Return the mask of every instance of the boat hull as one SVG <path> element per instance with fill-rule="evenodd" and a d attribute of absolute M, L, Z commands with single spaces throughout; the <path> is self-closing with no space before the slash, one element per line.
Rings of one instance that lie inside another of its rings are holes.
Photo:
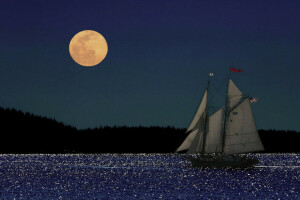
<path fill-rule="evenodd" d="M 207 155 L 197 155 L 196 157 L 194 156 L 189 156 L 185 157 L 191 162 L 192 167 L 197 168 L 250 168 L 259 163 L 258 159 L 254 158 L 248 158 L 245 156 L 233 155 L 235 156 L 221 155 L 223 156 Z"/>

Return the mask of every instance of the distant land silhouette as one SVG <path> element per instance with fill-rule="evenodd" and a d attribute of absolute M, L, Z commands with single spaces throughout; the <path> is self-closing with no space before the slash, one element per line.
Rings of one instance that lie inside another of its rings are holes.
<path fill-rule="evenodd" d="M 79 130 L 77 128 L 64 124 L 53 119 L 37 116 L 12 109 L 8 109 L 0 108 L 1 137 L 0 138 L 0 153 L 92 153 L 170 153 L 174 152 L 187 136 L 184 129 L 169 127 L 155 127 L 157 126 L 145 127 L 138 126 L 136 127 L 117 126 L 111 127 L 103 127 Z M 273 130 L 259 130 L 259 134 L 265 149 L 265 153 L 277 153 L 300 152 L 300 147 L 298 144 L 300 140 L 300 132 L 293 131 Z"/>

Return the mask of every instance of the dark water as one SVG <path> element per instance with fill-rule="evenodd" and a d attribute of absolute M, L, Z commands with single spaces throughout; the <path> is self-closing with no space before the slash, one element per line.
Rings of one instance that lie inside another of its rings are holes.
<path fill-rule="evenodd" d="M 259 158 L 260 162 L 255 168 L 246 170 L 230 169 L 193 169 L 189 167 L 189 163 L 182 155 L 168 154 L 141 154 L 137 155 L 129 154 L 118 155 L 114 154 L 102 154 L 98 155 L 0 155 L 0 199 L 115 199 L 232 199 L 300 199 L 300 154 L 263 154 L 249 155 Z"/>

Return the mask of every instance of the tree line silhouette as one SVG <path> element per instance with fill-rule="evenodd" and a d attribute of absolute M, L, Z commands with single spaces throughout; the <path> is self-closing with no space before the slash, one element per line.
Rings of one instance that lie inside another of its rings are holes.
<path fill-rule="evenodd" d="M 170 153 L 174 152 L 187 136 L 185 129 L 170 127 L 156 127 L 158 126 L 144 127 L 139 126 L 135 127 L 118 126 L 110 127 L 103 127 L 79 130 L 77 128 L 64 124 L 53 119 L 37 116 L 12 109 L 8 109 L 0 108 L 1 137 L 0 138 L 0 153 Z M 273 153 L 300 152 L 300 146 L 296 144 L 300 138 L 300 133 L 295 131 L 267 130 L 259 130 L 259 134 L 265 149 L 265 153 Z"/>

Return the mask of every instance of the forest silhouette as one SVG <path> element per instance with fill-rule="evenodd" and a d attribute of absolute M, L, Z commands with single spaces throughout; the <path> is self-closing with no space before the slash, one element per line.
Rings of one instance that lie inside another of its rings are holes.
<path fill-rule="evenodd" d="M 105 126 L 97 128 L 80 130 L 74 127 L 70 126 L 49 118 L 38 116 L 13 109 L 8 109 L 0 108 L 1 131 L 0 146 L 0 153 L 92 153 L 173 153 L 188 135 L 183 128 L 165 127 L 160 127 L 156 126 L 146 127 L 139 126 L 135 127 L 118 126 L 110 127 Z M 264 153 L 277 153 L 300 152 L 300 146 L 297 144 L 300 138 L 300 133 L 295 131 L 275 130 L 258 130 L 259 134 L 265 149 Z"/>

